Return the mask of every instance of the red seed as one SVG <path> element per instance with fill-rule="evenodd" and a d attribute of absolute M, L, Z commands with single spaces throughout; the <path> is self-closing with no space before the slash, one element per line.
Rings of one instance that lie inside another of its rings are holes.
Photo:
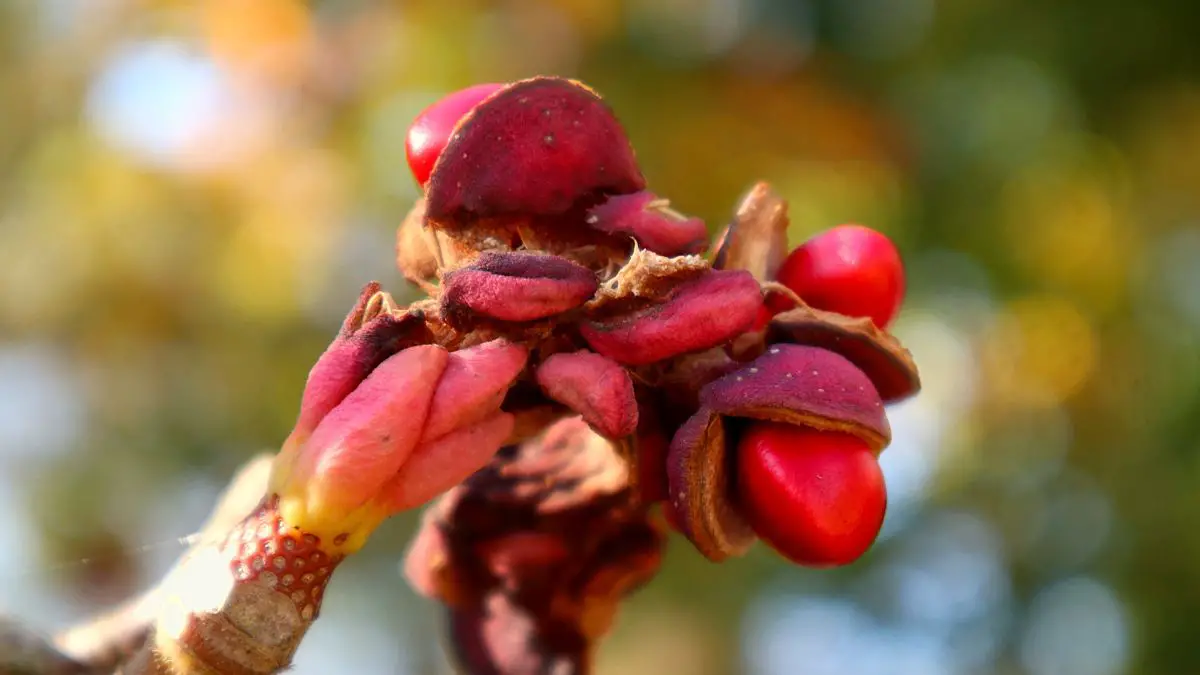
<path fill-rule="evenodd" d="M 414 177 L 423 187 L 428 181 L 436 161 L 446 146 L 459 120 L 483 100 L 505 85 L 485 82 L 452 93 L 435 102 L 420 113 L 409 128 L 406 144 L 407 161 Z"/>
<path fill-rule="evenodd" d="M 791 561 L 809 567 L 828 567 L 849 564 L 865 553 L 876 539 L 883 522 L 887 500 L 883 476 L 875 456 L 861 439 L 847 434 L 817 431 L 809 428 L 778 423 L 756 422 L 745 431 L 738 447 L 738 490 L 743 512 L 758 536 Z"/>
<path fill-rule="evenodd" d="M 905 289 L 904 269 L 899 253 L 892 241 L 884 234 L 860 225 L 840 225 L 815 236 L 794 250 L 784 261 L 777 275 L 777 280 L 795 292 L 812 307 L 854 317 L 870 317 L 879 328 L 886 328 L 896 316 L 904 297 Z M 784 307 L 772 307 L 777 311 Z"/>

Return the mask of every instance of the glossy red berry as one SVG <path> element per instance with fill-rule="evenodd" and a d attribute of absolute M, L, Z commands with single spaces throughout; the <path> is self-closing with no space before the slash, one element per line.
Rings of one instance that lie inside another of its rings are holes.
<path fill-rule="evenodd" d="M 767 303 L 759 307 L 753 326 L 750 330 L 754 332 L 760 331 L 766 328 L 774 314 L 774 313 Z"/>
<path fill-rule="evenodd" d="M 466 88 L 452 93 L 435 102 L 420 113 L 409 128 L 406 143 L 406 155 L 411 172 L 419 184 L 423 186 L 428 182 L 436 161 L 446 146 L 453 131 L 459 120 L 490 95 L 504 86 L 503 84 L 485 83 Z"/>
<path fill-rule="evenodd" d="M 905 279 L 902 261 L 894 243 L 884 234 L 861 225 L 841 225 L 814 236 L 789 254 L 777 273 L 777 280 L 795 292 L 812 307 L 855 317 L 870 317 L 879 328 L 886 328 L 898 313 L 905 291 Z"/>
<path fill-rule="evenodd" d="M 758 536 L 791 561 L 810 567 L 829 567 L 851 563 L 866 552 L 878 535 L 886 512 L 886 492 L 882 472 L 875 457 L 863 440 L 847 434 L 821 431 L 783 423 L 755 422 L 744 432 L 738 447 L 738 495 L 745 516 Z"/>

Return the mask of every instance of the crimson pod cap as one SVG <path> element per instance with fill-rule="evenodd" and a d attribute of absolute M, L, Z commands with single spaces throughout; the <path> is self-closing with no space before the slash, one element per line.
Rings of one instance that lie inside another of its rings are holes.
<path fill-rule="evenodd" d="M 460 120 L 433 169 L 427 191 L 427 217 L 444 227 L 475 217 L 511 215 L 556 215 L 566 212 L 582 198 L 592 195 L 633 193 L 646 187 L 631 145 L 617 118 L 597 93 L 578 81 L 551 77 L 537 77 L 509 84 L 482 101 Z"/>

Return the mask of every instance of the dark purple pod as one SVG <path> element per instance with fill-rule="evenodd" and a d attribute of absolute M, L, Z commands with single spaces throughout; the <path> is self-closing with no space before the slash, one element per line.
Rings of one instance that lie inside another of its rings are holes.
<path fill-rule="evenodd" d="M 485 252 L 472 263 L 444 276 L 441 310 L 443 316 L 454 328 L 465 328 L 471 317 L 483 317 L 496 320 L 513 322 L 530 321 L 550 317 L 583 305 L 596 291 L 598 282 L 590 270 L 558 256 L 527 252 Z"/>
<path fill-rule="evenodd" d="M 597 93 L 578 81 L 552 77 L 537 77 L 511 84 L 487 98 L 461 119 L 433 169 L 427 189 L 427 217 L 440 227 L 459 227 L 474 218 L 510 215 L 543 216 L 563 214 L 585 196 L 638 192 L 646 186 L 631 145 L 617 118 Z"/>
<path fill-rule="evenodd" d="M 668 454 L 668 495 L 682 530 L 702 554 L 715 561 L 742 554 L 756 538 L 738 510 L 735 486 L 728 469 L 736 463 L 729 455 L 737 446 L 742 419 L 770 420 L 858 436 L 877 452 L 890 442 L 891 432 L 882 401 L 868 377 L 844 357 L 818 347 L 772 344 L 763 355 L 743 367 L 707 384 L 700 393 L 701 408 L 675 433 Z"/>
<path fill-rule="evenodd" d="M 594 350 L 625 365 L 645 365 L 687 353 L 708 349 L 722 344 L 748 329 L 753 323 L 762 304 L 762 298 L 757 281 L 748 273 L 741 271 L 710 271 L 695 279 L 682 283 L 664 299 L 641 309 L 602 320 L 581 322 L 580 333 Z"/>
<path fill-rule="evenodd" d="M 877 390 L 884 403 L 891 403 L 912 396 L 920 390 L 919 372 L 910 352 L 892 335 L 879 329 L 870 318 L 855 318 L 802 306 L 775 316 L 769 325 L 766 337 L 768 343 L 788 343 L 818 347 L 840 354 L 865 373 Z"/>
<path fill-rule="evenodd" d="M 691 217 L 686 217 L 670 209 L 667 201 L 648 191 L 641 191 L 636 193 L 612 196 L 589 211 L 585 222 L 594 229 L 605 233 L 632 237 L 641 247 L 665 256 L 674 256 L 698 253 L 703 250 L 707 236 L 707 229 L 702 219 Z"/>
<path fill-rule="evenodd" d="M 700 404 L 721 415 L 781 422 L 827 431 L 848 433 L 859 437 L 877 453 L 890 442 L 891 431 L 880 396 L 869 378 L 851 362 L 841 355 L 821 348 L 784 344 L 773 344 L 759 357 L 744 367 L 711 382 L 701 390 Z"/>
<path fill-rule="evenodd" d="M 620 439 L 633 434 L 638 425 L 638 409 L 633 383 L 625 369 L 611 359 L 583 349 L 577 352 L 555 354 L 539 365 L 536 374 L 537 381 L 545 395 L 578 413 L 600 434 L 611 439 Z"/>

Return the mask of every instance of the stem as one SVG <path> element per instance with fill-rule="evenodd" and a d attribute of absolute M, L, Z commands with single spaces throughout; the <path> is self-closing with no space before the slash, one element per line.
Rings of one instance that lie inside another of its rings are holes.
<path fill-rule="evenodd" d="M 278 498 L 273 495 L 263 499 L 257 509 L 238 523 L 223 540 L 205 545 L 189 554 L 159 588 L 162 602 L 157 614 L 152 638 L 121 672 L 125 675 L 265 675 L 287 668 L 304 635 L 319 613 L 325 587 L 342 557 L 325 552 L 320 538 L 285 523 L 278 513 Z"/>

